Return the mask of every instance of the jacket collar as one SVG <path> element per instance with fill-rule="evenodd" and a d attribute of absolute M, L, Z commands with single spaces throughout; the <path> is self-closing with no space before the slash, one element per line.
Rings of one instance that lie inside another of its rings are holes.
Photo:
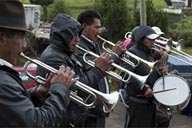
<path fill-rule="evenodd" d="M 94 42 L 83 35 L 81 35 L 81 39 L 88 43 L 90 45 L 94 48 L 96 47 L 96 46 L 95 42 Z"/>
<path fill-rule="evenodd" d="M 4 65 L 9 67 L 12 68 L 14 66 L 12 64 L 7 61 L 0 58 L 0 65 Z"/>

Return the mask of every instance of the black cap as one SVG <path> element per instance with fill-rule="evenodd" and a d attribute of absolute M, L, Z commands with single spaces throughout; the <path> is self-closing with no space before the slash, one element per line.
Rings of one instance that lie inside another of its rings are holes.
<path fill-rule="evenodd" d="M 146 37 L 150 39 L 155 39 L 159 37 L 159 35 L 155 33 L 155 32 L 151 27 L 146 25 L 143 25 L 138 28 L 137 29 L 134 36 L 136 42 L 140 42 L 138 41 L 144 37 Z"/>

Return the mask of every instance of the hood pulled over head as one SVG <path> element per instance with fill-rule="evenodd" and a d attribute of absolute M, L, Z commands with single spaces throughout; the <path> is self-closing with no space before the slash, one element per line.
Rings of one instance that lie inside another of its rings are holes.
<path fill-rule="evenodd" d="M 73 37 L 74 36 L 78 36 L 81 31 L 81 26 L 79 22 L 72 17 L 66 14 L 60 13 L 58 13 L 54 19 L 52 25 L 51 24 L 50 37 L 51 43 L 58 48 L 62 50 L 66 51 L 70 48 L 68 48 L 69 44 Z"/>

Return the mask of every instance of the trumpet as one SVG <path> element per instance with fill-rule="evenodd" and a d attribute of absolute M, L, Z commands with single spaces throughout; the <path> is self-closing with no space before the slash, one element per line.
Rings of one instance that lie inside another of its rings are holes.
<path fill-rule="evenodd" d="M 183 38 L 182 40 L 181 38 L 178 42 L 174 41 L 170 38 L 168 39 L 164 37 L 160 36 L 159 39 L 155 39 L 155 42 L 164 46 L 167 45 L 176 49 L 180 51 L 182 47 Z"/>
<path fill-rule="evenodd" d="M 71 100 L 76 103 L 80 105 L 82 105 L 88 108 L 92 108 L 96 106 L 95 105 L 97 98 L 103 103 L 103 109 L 105 113 L 107 113 L 111 111 L 116 105 L 118 101 L 119 97 L 119 93 L 116 91 L 113 92 L 109 94 L 107 94 L 100 92 L 99 91 L 92 88 L 87 85 L 82 83 L 78 81 L 75 84 L 76 87 L 84 92 L 89 94 L 93 97 L 93 101 L 91 103 L 87 103 L 85 102 L 89 99 L 84 100 L 80 97 L 75 94 L 75 92 L 70 91 L 70 100 Z M 50 66 L 38 60 L 30 58 L 23 53 L 21 51 L 20 56 L 21 56 L 28 60 L 25 64 L 24 67 L 25 70 L 27 75 L 31 78 L 35 80 L 38 83 L 45 83 L 46 79 L 40 76 L 34 76 L 27 72 L 27 68 L 31 63 L 38 64 L 36 65 L 40 66 L 53 73 L 56 73 L 57 71 L 57 70 Z"/>
<path fill-rule="evenodd" d="M 107 74 L 112 76 L 113 77 L 117 78 L 117 79 L 122 81 L 123 82 L 128 82 L 130 79 L 132 75 L 134 77 L 144 84 L 148 77 L 149 77 L 150 73 L 149 74 L 145 76 L 141 76 L 134 73 L 114 63 L 113 64 L 112 62 L 111 67 L 113 67 L 120 70 L 120 72 L 124 72 L 125 74 L 124 76 L 126 77 L 128 74 L 128 78 L 126 79 L 119 74 L 118 74 L 113 71 L 105 71 Z M 93 67 L 94 67 L 94 62 L 90 60 L 87 60 L 87 57 L 86 57 L 88 54 L 93 56 L 94 57 L 98 58 L 100 56 L 90 51 L 87 51 L 87 50 L 83 48 L 78 45 L 76 45 L 76 47 L 84 52 L 85 52 L 83 56 L 83 58 L 84 62 Z"/>
<path fill-rule="evenodd" d="M 132 32 L 127 32 L 125 35 L 125 39 L 131 38 L 132 36 L 131 37 Z"/>
<path fill-rule="evenodd" d="M 150 68 L 150 73 L 153 69 L 153 68 L 158 61 L 153 62 L 149 62 L 139 57 L 128 51 L 127 50 L 124 54 L 129 56 L 135 59 L 136 59 L 137 63 L 138 64 L 135 64 L 126 58 L 124 57 L 121 58 L 121 60 L 129 64 L 133 67 L 137 67 L 139 64 L 141 62 L 145 64 Z M 107 43 L 111 45 L 111 46 L 115 46 L 115 44 L 105 39 L 100 36 L 98 36 L 98 38 L 104 41 L 102 45 L 103 49 L 108 52 L 110 53 L 113 51 L 111 49 L 107 49 L 105 46 L 105 43 Z M 125 35 L 125 37 L 128 37 L 126 35 L 129 34 L 130 34 L 130 32 Z"/>
<path fill-rule="evenodd" d="M 172 53 L 178 55 L 179 55 L 191 61 L 192 61 L 192 56 L 182 51 L 181 50 L 181 46 L 183 39 L 180 39 L 177 43 L 176 41 L 172 41 L 172 39 L 167 39 L 163 37 L 159 38 L 161 39 L 156 39 L 155 42 L 155 47 L 158 47 L 154 50 L 159 50 L 157 48 L 161 48 L 162 49 L 166 51 L 167 52 L 167 56 L 168 55 L 176 59 L 188 64 L 192 65 L 190 62 L 186 61 L 184 61 L 184 60 L 174 56 L 170 54 L 168 54 L 168 53 Z"/>

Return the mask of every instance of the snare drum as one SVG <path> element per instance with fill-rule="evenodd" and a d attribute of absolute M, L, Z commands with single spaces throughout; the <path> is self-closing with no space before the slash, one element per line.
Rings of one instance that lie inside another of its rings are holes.
<path fill-rule="evenodd" d="M 187 81 L 183 78 L 179 76 L 173 75 L 168 75 L 164 76 L 164 89 L 173 89 L 175 90 L 166 91 L 158 93 L 154 93 L 154 96 L 155 98 L 159 103 L 169 107 L 175 107 L 180 110 L 184 109 L 190 101 L 191 95 L 190 89 Z M 153 92 L 159 91 L 163 90 L 163 77 L 160 77 L 155 83 L 153 87 Z"/>

